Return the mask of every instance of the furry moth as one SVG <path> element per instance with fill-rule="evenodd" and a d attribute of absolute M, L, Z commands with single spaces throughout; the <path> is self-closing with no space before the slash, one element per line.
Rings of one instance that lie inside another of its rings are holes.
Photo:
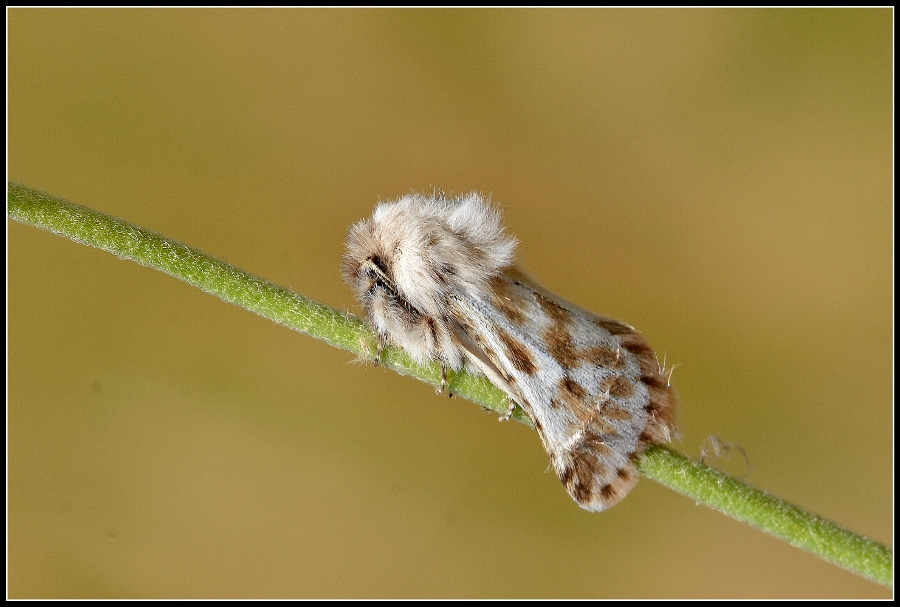
<path fill-rule="evenodd" d="M 634 328 L 622 322 L 588 312 L 546 290 L 512 264 L 517 240 L 505 233 L 498 208 L 479 193 L 455 197 L 412 194 L 377 206 L 371 218 L 356 223 L 349 229 L 341 275 L 356 294 L 382 344 L 391 343 L 403 348 L 418 362 L 439 361 L 443 368 L 482 373 L 510 397 L 510 412 L 516 404 L 532 419 L 560 482 L 583 509 L 602 512 L 622 500 L 639 479 L 634 458 L 651 445 L 669 441 L 675 430 L 676 396 L 650 345 Z"/>

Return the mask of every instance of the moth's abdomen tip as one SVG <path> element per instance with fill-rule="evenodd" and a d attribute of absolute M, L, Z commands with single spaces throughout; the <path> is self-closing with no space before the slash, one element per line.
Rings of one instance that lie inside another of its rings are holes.
<path fill-rule="evenodd" d="M 621 468 L 614 468 L 596 454 L 589 451 L 575 451 L 569 453 L 568 461 L 560 462 L 558 476 L 569 494 L 583 509 L 598 512 L 608 509 L 623 500 L 637 483 L 639 474 L 633 462 L 629 461 Z"/>
<path fill-rule="evenodd" d="M 586 510 L 594 512 L 602 512 L 616 505 L 626 497 L 637 482 L 626 485 L 613 484 L 601 486 L 596 492 L 584 496 L 577 497 L 570 491 L 573 497 L 580 507 Z"/>

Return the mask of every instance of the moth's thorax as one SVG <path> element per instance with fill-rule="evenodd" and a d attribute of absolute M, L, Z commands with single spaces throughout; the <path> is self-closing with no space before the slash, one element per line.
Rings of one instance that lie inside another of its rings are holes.
<path fill-rule="evenodd" d="M 452 367 L 460 368 L 463 356 L 453 342 L 451 327 L 446 319 L 448 298 L 455 293 L 477 292 L 486 289 L 489 281 L 512 262 L 516 241 L 503 233 L 498 211 L 481 195 L 474 193 L 458 198 L 430 198 L 420 195 L 408 195 L 394 202 L 379 204 L 371 219 L 360 221 L 350 229 L 342 269 L 344 278 L 353 288 L 378 332 L 403 347 L 419 362 L 437 357 Z"/>

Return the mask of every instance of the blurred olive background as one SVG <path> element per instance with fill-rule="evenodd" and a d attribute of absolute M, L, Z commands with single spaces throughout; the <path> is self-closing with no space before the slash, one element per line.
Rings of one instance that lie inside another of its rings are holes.
<path fill-rule="evenodd" d="M 878 10 L 12 10 L 8 11 L 8 178 L 159 231 L 331 306 L 359 311 L 338 270 L 346 229 L 379 202 L 413 191 L 488 192 L 503 208 L 523 265 L 548 287 L 582 306 L 639 327 L 671 365 L 682 401 L 680 450 L 696 457 L 710 434 L 741 445 L 750 456 L 749 482 L 892 546 L 892 11 Z M 213 298 L 171 277 L 8 220 L 8 586 L 11 597 L 888 597 L 890 592 L 645 479 L 621 505 L 601 515 L 581 511 L 554 477 L 535 432 L 407 378 L 355 362 L 354 357 Z M 712 461 L 739 476 L 748 472 L 740 455 Z"/>

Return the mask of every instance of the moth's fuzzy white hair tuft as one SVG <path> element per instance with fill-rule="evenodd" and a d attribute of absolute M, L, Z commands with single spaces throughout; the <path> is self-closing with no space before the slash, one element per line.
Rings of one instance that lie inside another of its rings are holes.
<path fill-rule="evenodd" d="M 453 198 L 409 194 L 395 201 L 378 204 L 370 219 L 360 221 L 351 227 L 347 238 L 342 273 L 365 307 L 374 326 L 382 336 L 390 338 L 406 349 L 420 362 L 436 357 L 454 369 L 462 366 L 462 356 L 446 332 L 434 327 L 434 319 L 444 319 L 450 293 L 485 291 L 489 281 L 512 263 L 517 240 L 504 233 L 499 210 L 485 197 L 477 192 L 462 196 Z"/>

